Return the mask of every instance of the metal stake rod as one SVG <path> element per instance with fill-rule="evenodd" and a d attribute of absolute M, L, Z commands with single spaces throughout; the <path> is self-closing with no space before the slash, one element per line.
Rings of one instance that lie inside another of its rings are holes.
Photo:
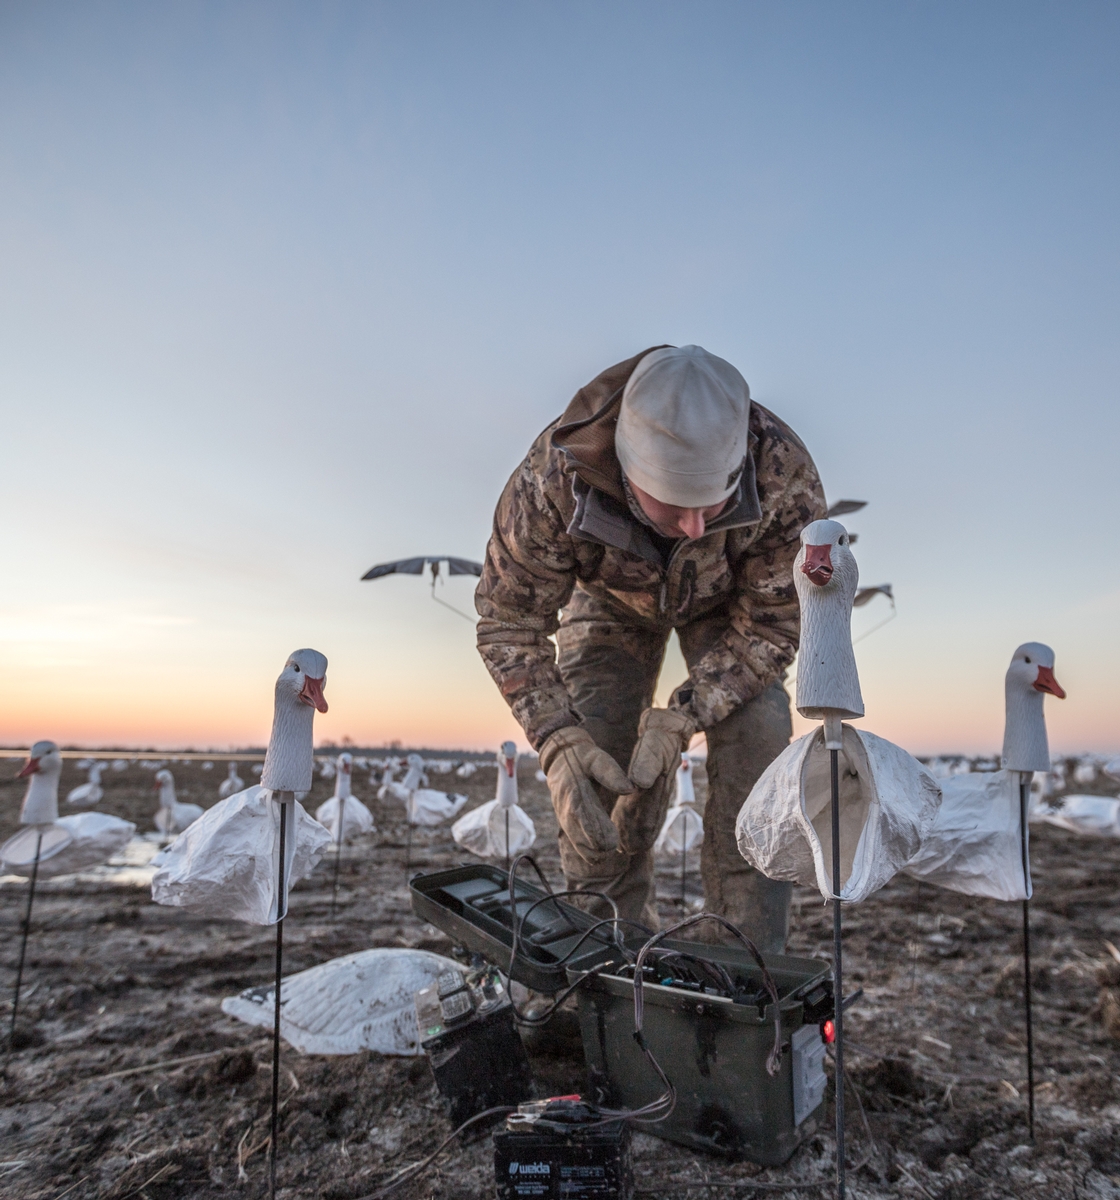
<path fill-rule="evenodd" d="M 837 1195 L 839 1200 L 845 1200 L 845 1154 L 843 1021 L 842 948 L 842 922 L 840 894 L 841 886 L 839 775 L 838 750 L 832 748 L 830 752 L 831 770 L 832 877 L 834 962 L 835 1096 Z"/>
<path fill-rule="evenodd" d="M 1035 1140 L 1034 1123 L 1035 1109 L 1034 1086 L 1034 1060 L 1032 1006 L 1031 952 L 1029 898 L 1022 900 L 1024 979 L 1024 993 L 1026 1026 L 1029 1136 L 1032 1144 Z M 1027 832 L 1030 774 L 1022 773 L 1020 779 L 1021 843 L 1025 894 L 1029 889 L 1029 851 L 1027 839 Z"/>
<path fill-rule="evenodd" d="M 505 808 L 505 868 L 508 872 L 510 865 L 510 841 L 509 818 L 509 807 Z"/>
<path fill-rule="evenodd" d="M 683 839 L 687 837 L 687 819 L 686 817 L 684 834 L 682 839 L 681 877 L 680 882 L 682 908 L 686 906 L 686 890 L 687 850 L 685 842 Z"/>
<path fill-rule="evenodd" d="M 405 865 L 406 875 L 406 880 L 408 879 L 411 868 L 411 847 L 413 831 L 413 826 L 411 820 L 411 814 L 408 817 L 408 830 L 406 840 L 406 861 Z"/>
<path fill-rule="evenodd" d="M 336 831 L 335 855 L 332 886 L 332 895 L 330 911 L 330 919 L 334 919 L 336 911 L 337 898 L 339 879 L 341 847 L 342 827 L 341 810 L 337 819 Z"/>
<path fill-rule="evenodd" d="M 23 926 L 13 999 L 8 1045 L 7 1049 L 9 1054 L 13 1049 L 22 979 L 27 944 L 29 933 L 33 901 L 41 850 L 42 832 L 38 831 L 36 852 L 32 867 L 27 906 Z"/>
<path fill-rule="evenodd" d="M 294 793 L 278 793 L 283 797 L 280 802 L 281 821 L 280 825 L 276 937 L 276 959 L 274 999 L 273 1061 L 271 1111 L 270 1166 L 270 1195 L 274 1200 L 276 1191 L 276 1173 L 279 1115 L 280 1024 L 283 933 L 283 921 L 286 910 L 284 901 L 286 835 L 288 797 L 294 802 Z"/>

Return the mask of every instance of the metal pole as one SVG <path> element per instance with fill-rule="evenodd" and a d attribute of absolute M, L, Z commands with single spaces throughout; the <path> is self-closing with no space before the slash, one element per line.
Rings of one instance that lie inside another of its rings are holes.
<path fill-rule="evenodd" d="M 510 841 L 509 818 L 509 808 L 505 807 L 505 867 L 508 872 L 510 865 Z"/>
<path fill-rule="evenodd" d="M 330 919 L 334 919 L 336 910 L 340 863 L 342 830 L 341 807 L 336 824 L 336 850 L 332 886 L 332 895 L 330 911 Z"/>
<path fill-rule="evenodd" d="M 36 852 L 32 867 L 27 906 L 23 925 L 14 992 L 8 1044 L 7 1050 L 10 1055 L 13 1049 L 25 956 L 30 926 L 33 901 L 41 852 L 42 834 L 41 829 L 37 835 Z"/>
<path fill-rule="evenodd" d="M 276 1188 L 276 1173 L 279 1115 L 280 1024 L 283 932 L 283 918 L 285 871 L 287 801 L 280 800 L 280 824 L 276 938 L 276 959 L 274 993 L 273 1065 L 271 1108 L 270 1173 L 270 1196 L 275 1200 Z"/>
<path fill-rule="evenodd" d="M 1031 952 L 1029 898 L 1022 900 L 1024 979 L 1024 994 L 1026 1027 L 1029 1136 L 1032 1144 L 1035 1140 L 1034 1123 L 1035 1108 L 1034 1089 L 1034 1060 L 1032 1006 Z M 1022 773 L 1020 779 L 1021 841 L 1025 895 L 1029 890 L 1029 851 L 1027 839 L 1027 831 L 1030 773 Z"/>
<path fill-rule="evenodd" d="M 830 752 L 831 764 L 832 882 L 833 900 L 833 927 L 834 957 L 835 1099 L 837 1192 L 838 1200 L 845 1200 L 844 1078 L 843 1031 L 842 937 L 841 890 L 840 813 L 838 750 L 832 748 Z"/>
<path fill-rule="evenodd" d="M 411 867 L 411 846 L 413 831 L 413 826 L 409 815 L 408 822 L 408 830 L 406 840 L 406 861 L 405 865 L 406 877 L 408 880 Z"/>
<path fill-rule="evenodd" d="M 681 880 L 680 878 L 681 898 L 682 908 L 686 906 L 686 892 L 687 848 L 685 839 L 687 838 L 687 817 L 685 823 L 684 837 L 682 843 Z"/>

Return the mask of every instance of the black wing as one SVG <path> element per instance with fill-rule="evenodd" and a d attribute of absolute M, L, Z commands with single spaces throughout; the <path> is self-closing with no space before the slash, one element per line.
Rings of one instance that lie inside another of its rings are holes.
<path fill-rule="evenodd" d="M 361 577 L 363 581 L 375 579 L 394 574 L 421 575 L 425 565 L 429 560 L 424 556 L 380 564 L 371 568 Z"/>
<path fill-rule="evenodd" d="M 826 515 L 829 519 L 859 511 L 866 506 L 867 502 L 859 500 L 840 500 L 828 508 Z"/>

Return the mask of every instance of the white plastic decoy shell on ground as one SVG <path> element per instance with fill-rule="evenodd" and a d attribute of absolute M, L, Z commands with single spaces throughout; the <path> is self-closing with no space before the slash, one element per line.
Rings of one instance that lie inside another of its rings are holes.
<path fill-rule="evenodd" d="M 921 848 L 904 869 L 907 875 L 956 892 L 1007 901 L 1027 899 L 1031 894 L 1029 877 L 1024 881 L 1018 772 L 1001 771 L 954 776 L 941 781 L 942 801 L 931 828 L 924 837 Z"/>
<path fill-rule="evenodd" d="M 431 985 L 444 970 L 462 970 L 455 961 L 426 951 L 409 949 L 370 949 L 335 959 L 283 979 L 281 989 L 281 1036 L 298 1051 L 307 1054 L 344 1055 L 369 1050 L 388 1055 L 414 1056 L 420 1054 L 415 1005 L 415 992 Z M 223 1000 L 222 1011 L 252 1025 L 272 1028 L 274 1008 L 274 987 L 265 985 Z"/>
<path fill-rule="evenodd" d="M 1040 804 L 1030 810 L 1029 821 L 1045 823 L 1085 836 L 1120 837 L 1120 799 L 1096 795 L 1071 794 L 1056 800 L 1053 805 Z"/>
<path fill-rule="evenodd" d="M 905 751 L 887 740 L 845 724 L 840 764 L 841 900 L 861 901 L 883 886 L 915 855 L 936 814 L 941 792 L 932 775 Z M 744 858 L 769 878 L 817 887 L 824 898 L 831 899 L 831 767 L 821 728 L 793 742 L 763 773 L 740 811 L 736 824 L 737 843 Z"/>
<path fill-rule="evenodd" d="M 279 861 L 279 825 L 281 809 L 294 811 L 294 837 L 290 825 L 286 833 L 286 883 L 290 885 L 310 874 L 331 843 L 330 834 L 297 803 L 279 804 L 269 789 L 256 785 L 218 803 L 181 834 L 162 856 L 162 863 L 152 882 L 152 896 L 156 903 L 180 907 L 199 916 L 240 920 L 259 925 L 273 924 L 277 918 L 276 890 Z"/>

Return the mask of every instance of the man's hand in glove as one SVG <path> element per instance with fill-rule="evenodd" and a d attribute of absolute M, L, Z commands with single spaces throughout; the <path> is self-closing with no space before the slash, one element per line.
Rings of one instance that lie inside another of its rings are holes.
<path fill-rule="evenodd" d="M 587 731 L 576 725 L 557 730 L 544 741 L 539 752 L 541 768 L 545 771 L 554 808 L 560 825 L 580 857 L 591 863 L 598 863 L 618 850 L 617 831 L 592 784 L 597 783 L 615 795 L 633 792 L 634 786 L 615 760 L 598 746 Z"/>
<path fill-rule="evenodd" d="M 679 709 L 660 709 L 650 708 L 643 713 L 639 725 L 639 736 L 630 761 L 629 777 L 639 790 L 648 790 L 662 777 L 675 772 L 680 765 L 680 757 L 697 730 L 695 719 Z"/>

